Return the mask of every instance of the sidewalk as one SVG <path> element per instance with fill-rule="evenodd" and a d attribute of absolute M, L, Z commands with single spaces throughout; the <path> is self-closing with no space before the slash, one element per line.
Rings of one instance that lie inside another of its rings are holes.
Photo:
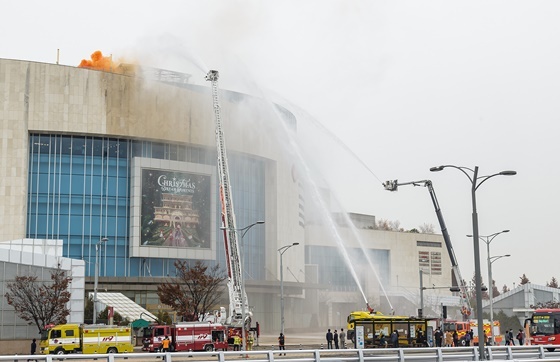
<path fill-rule="evenodd" d="M 301 333 L 293 334 L 285 333 L 285 343 L 286 349 L 320 349 L 322 343 L 324 348 L 326 348 L 326 342 L 324 333 L 319 332 L 315 333 Z M 264 334 L 258 338 L 258 349 L 274 349 L 278 349 L 278 335 Z M 255 342 L 255 349 L 257 349 L 257 345 Z"/>

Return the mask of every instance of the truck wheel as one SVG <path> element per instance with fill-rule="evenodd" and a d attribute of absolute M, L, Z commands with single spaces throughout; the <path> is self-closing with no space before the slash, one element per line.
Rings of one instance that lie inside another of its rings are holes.
<path fill-rule="evenodd" d="M 109 347 L 111 348 L 108 348 L 107 353 L 110 354 L 114 353 L 118 353 L 118 352 L 117 348 L 113 347 Z"/>
<path fill-rule="evenodd" d="M 211 345 L 206 345 L 205 347 L 205 351 L 209 352 L 214 350 L 213 346 Z"/>
<path fill-rule="evenodd" d="M 55 350 L 54 354 L 61 355 L 62 355 L 66 354 L 65 350 L 63 348 L 59 348 Z"/>
<path fill-rule="evenodd" d="M 552 352 L 554 352 L 555 348 L 547 348 L 547 351 Z"/>

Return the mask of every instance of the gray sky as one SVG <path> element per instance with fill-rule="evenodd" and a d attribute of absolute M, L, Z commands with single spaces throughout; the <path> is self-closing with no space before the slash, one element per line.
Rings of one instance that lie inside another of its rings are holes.
<path fill-rule="evenodd" d="M 491 255 L 512 254 L 492 265 L 497 286 L 518 284 L 524 272 L 533 283 L 545 284 L 553 276 L 560 278 L 560 264 L 555 260 L 559 192 L 559 170 L 553 162 L 559 153 L 558 130 L 560 83 L 560 2 L 550 1 L 375 1 L 358 0 L 276 1 L 142 1 L 84 2 L 68 1 L 4 1 L 0 26 L 0 57 L 54 63 L 59 48 L 61 64 L 75 66 L 97 49 L 118 59 L 141 59 L 142 63 L 173 70 L 191 72 L 202 81 L 206 68 L 220 69 L 222 86 L 249 92 L 261 92 L 300 107 L 338 137 L 371 172 L 358 165 L 352 170 L 340 169 L 351 177 L 341 178 L 338 191 L 347 211 L 372 214 L 382 219 L 398 220 L 406 230 L 427 223 L 439 228 L 427 189 L 408 186 L 393 194 L 382 189 L 381 182 L 393 178 L 403 182 L 432 179 L 465 280 L 471 279 L 474 268 L 472 241 L 464 236 L 472 233 L 470 181 L 456 169 L 430 174 L 429 167 L 445 164 L 469 167 L 479 166 L 481 176 L 512 169 L 519 173 L 513 177 L 496 177 L 483 184 L 477 193 L 480 235 L 486 235 L 510 228 L 511 232 L 497 237 L 491 244 Z M 481 243 L 482 278 L 486 284 L 486 245 Z"/>

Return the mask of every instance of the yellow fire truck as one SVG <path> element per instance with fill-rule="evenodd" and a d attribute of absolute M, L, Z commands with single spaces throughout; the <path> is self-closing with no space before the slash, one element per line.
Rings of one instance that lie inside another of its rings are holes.
<path fill-rule="evenodd" d="M 96 354 L 114 353 L 133 352 L 132 335 L 130 326 L 85 325 L 71 324 L 64 324 L 50 327 L 42 332 L 39 346 L 41 354 L 62 354 L 73 353 Z"/>

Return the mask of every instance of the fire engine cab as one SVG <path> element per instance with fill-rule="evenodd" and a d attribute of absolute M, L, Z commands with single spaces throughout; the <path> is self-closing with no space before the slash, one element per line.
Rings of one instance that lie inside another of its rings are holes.
<path fill-rule="evenodd" d="M 154 352 L 160 351 L 163 339 L 167 336 L 171 341 L 169 348 L 170 352 L 177 351 L 204 351 L 227 350 L 228 344 L 226 338 L 226 327 L 220 323 L 188 322 L 169 325 L 154 325 L 146 327 L 143 334 L 143 351 Z"/>

